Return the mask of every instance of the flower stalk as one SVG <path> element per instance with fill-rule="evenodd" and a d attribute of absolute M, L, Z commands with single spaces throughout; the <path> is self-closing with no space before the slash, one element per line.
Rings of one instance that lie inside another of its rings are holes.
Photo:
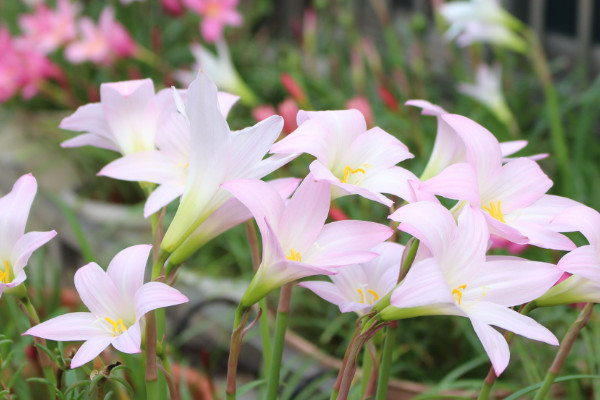
<path fill-rule="evenodd" d="M 249 307 L 245 307 L 240 304 L 236 310 L 232 334 L 230 346 L 230 350 L 228 362 L 227 380 L 226 387 L 226 400 L 232 400 L 236 399 L 236 384 L 237 368 L 242 339 L 244 331 L 244 327 L 246 323 L 250 309 Z"/>

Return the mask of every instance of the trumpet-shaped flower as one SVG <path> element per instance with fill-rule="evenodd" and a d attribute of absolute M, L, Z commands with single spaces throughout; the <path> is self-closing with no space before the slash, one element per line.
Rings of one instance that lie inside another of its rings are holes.
<path fill-rule="evenodd" d="M 411 172 L 395 165 L 398 163 L 413 156 L 405 145 L 396 138 L 377 127 L 367 130 L 365 119 L 359 110 L 350 110 L 306 112 L 301 110 L 297 117 L 299 128 L 273 146 L 271 151 L 276 154 L 308 153 L 318 158 L 310 164 L 310 170 L 315 179 L 330 183 L 333 187 L 332 193 L 334 198 L 350 194 L 356 194 L 391 207 L 393 202 L 381 193 L 389 193 L 400 197 L 408 201 L 414 201 L 416 197 L 408 181 L 412 180 L 418 182 L 418 178 Z"/>
<path fill-rule="evenodd" d="M 201 32 L 206 41 L 210 42 L 214 42 L 223 36 L 223 30 L 226 25 L 235 26 L 241 25 L 242 21 L 242 15 L 235 9 L 239 0 L 183 0 L 183 3 L 191 10 L 202 16 Z"/>
<path fill-rule="evenodd" d="M 161 248 L 171 254 L 201 223 L 231 196 L 219 186 L 223 183 L 234 178 L 252 178 L 259 179 L 275 170 L 298 155 L 273 156 L 263 160 L 265 154 L 280 134 L 283 123 L 281 117 L 275 116 L 261 122 L 252 127 L 239 131 L 231 132 L 219 107 L 216 85 L 203 73 L 199 73 L 198 77 L 190 86 L 186 94 L 184 115 L 188 116 L 191 141 L 187 181 L 178 210 L 164 237 Z"/>
<path fill-rule="evenodd" d="M 398 278 L 404 246 L 394 243 L 384 242 L 370 249 L 380 255 L 376 258 L 363 264 L 357 264 L 343 267 L 339 269 L 337 274 L 330 276 L 332 283 L 316 281 L 301 282 L 299 286 L 305 287 L 324 299 L 338 306 L 341 312 L 357 312 L 360 316 L 369 311 L 378 301 L 395 287 Z"/>
<path fill-rule="evenodd" d="M 329 275 L 337 273 L 335 267 L 366 262 L 379 255 L 369 249 L 391 236 L 392 230 L 384 225 L 362 221 L 338 221 L 324 225 L 330 205 L 330 184 L 323 182 L 316 182 L 310 174 L 302 182 L 289 202 L 285 203 L 279 194 L 264 182 L 258 180 L 242 179 L 228 182 L 222 185 L 249 208 L 258 224 L 262 237 L 263 248 L 261 265 L 241 300 L 243 306 L 251 306 L 272 290 L 285 284 L 303 277 L 321 274 Z"/>
<path fill-rule="evenodd" d="M 190 150 L 191 142 L 190 129 L 188 124 L 189 118 L 185 114 L 172 112 L 158 130 L 156 138 L 157 150 L 142 151 L 126 155 L 110 163 L 97 174 L 117 179 L 141 182 L 151 182 L 159 185 L 148 198 L 144 210 L 144 216 L 147 217 L 156 212 L 184 193 L 190 161 Z M 219 107 L 224 119 L 239 97 L 223 92 L 218 92 Z M 185 91 L 174 92 L 174 96 L 183 96 Z"/>
<path fill-rule="evenodd" d="M 37 190 L 37 183 L 33 175 L 29 174 L 21 177 L 16 181 L 10 193 L 0 198 L 0 297 L 5 289 L 15 287 L 22 283 L 27 278 L 24 269 L 33 251 L 40 247 L 56 236 L 56 231 L 42 232 L 31 232 L 25 233 L 25 227 L 31 206 Z"/>
<path fill-rule="evenodd" d="M 90 311 L 70 313 L 56 317 L 33 327 L 23 334 L 30 335 L 56 341 L 85 341 L 72 359 L 71 367 L 75 368 L 92 360 L 111 344 L 118 350 L 125 353 L 141 353 L 141 319 L 149 311 L 164 307 L 185 303 L 189 300 L 177 290 L 163 283 L 157 282 L 143 283 L 146 264 L 151 247 L 147 245 L 138 245 L 124 249 L 113 258 L 106 272 L 97 264 L 92 262 L 80 268 L 75 274 L 74 283 L 82 301 Z"/>
<path fill-rule="evenodd" d="M 508 364 L 510 356 L 508 346 L 502 335 L 489 325 L 493 325 L 532 339 L 555 345 L 559 343 L 550 331 L 530 318 L 520 314 L 509 308 L 535 299 L 548 290 L 561 277 L 562 271 L 551 264 L 530 261 L 514 257 L 491 257 L 486 260 L 485 255 L 489 234 L 482 214 L 468 206 L 464 208 L 456 223 L 451 213 L 439 204 L 428 202 L 419 202 L 402 207 L 389 217 L 401 223 L 399 229 L 409 233 L 419 239 L 432 255 L 413 264 L 404 280 L 391 296 L 391 305 L 381 311 L 382 318 L 388 320 L 427 315 L 455 315 L 469 318 L 473 327 L 492 363 L 497 375 L 501 374 Z"/>
<path fill-rule="evenodd" d="M 563 224 L 551 224 L 551 220 L 562 211 L 579 203 L 566 198 L 545 194 L 552 185 L 552 181 L 544 174 L 536 162 L 526 158 L 512 160 L 503 165 L 501 148 L 495 137 L 482 126 L 467 118 L 459 115 L 445 114 L 440 117 L 461 137 L 465 145 L 466 163 L 453 164 L 437 175 L 421 184 L 419 190 L 441 195 L 453 199 L 466 201 L 483 212 L 488 223 L 490 233 L 518 244 L 531 244 L 541 247 L 562 250 L 572 250 L 575 246 L 571 240 L 559 233 L 573 230 Z M 454 209 L 460 210 L 460 205 Z"/>
<path fill-rule="evenodd" d="M 157 131 L 168 115 L 177 110 L 171 89 L 164 89 L 155 94 L 153 82 L 149 79 L 101 84 L 100 90 L 101 102 L 87 104 L 78 108 L 75 113 L 62 120 L 60 124 L 60 128 L 74 131 L 87 132 L 62 143 L 62 147 L 76 147 L 88 145 L 116 151 L 126 155 L 137 152 L 154 150 Z"/>

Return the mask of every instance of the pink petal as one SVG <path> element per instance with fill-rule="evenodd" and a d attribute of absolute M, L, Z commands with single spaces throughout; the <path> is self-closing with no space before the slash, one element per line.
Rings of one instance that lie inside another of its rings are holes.
<path fill-rule="evenodd" d="M 115 151 L 119 151 L 115 145 L 110 141 L 100 136 L 90 133 L 86 133 L 67 140 L 61 143 L 61 147 L 67 148 L 76 147 L 87 146 L 91 146 L 105 149 Z"/>
<path fill-rule="evenodd" d="M 567 232 L 577 230 L 570 218 L 564 221 L 566 223 L 559 223 L 556 217 L 561 213 L 572 207 L 578 206 L 582 206 L 582 204 L 574 200 L 559 196 L 545 194 L 534 203 L 518 211 L 518 218 L 515 222 L 525 221 L 537 224 L 556 232 Z"/>
<path fill-rule="evenodd" d="M 180 113 L 176 112 L 172 112 L 163 122 L 157 132 L 156 141 L 157 148 L 170 159 L 177 160 L 183 165 L 189 161 L 190 153 L 190 146 L 191 142 L 190 129 L 184 116 Z"/>
<path fill-rule="evenodd" d="M 145 284 L 135 293 L 136 315 L 138 320 L 149 311 L 161 308 L 184 303 L 189 301 L 189 299 L 177 290 L 163 283 L 157 282 L 150 282 Z"/>
<path fill-rule="evenodd" d="M 16 243 L 24 233 L 31 205 L 35 196 L 37 189 L 37 183 L 33 175 L 29 174 L 20 177 L 15 183 L 11 191 L 0 199 L 0 258 L 5 260 L 9 259 Z"/>
<path fill-rule="evenodd" d="M 417 107 L 422 108 L 422 115 L 430 115 L 437 116 L 443 114 L 447 114 L 446 110 L 439 106 L 431 103 L 425 100 L 416 99 L 414 100 L 409 100 L 404 103 L 408 106 L 413 106 Z"/>
<path fill-rule="evenodd" d="M 326 130 L 322 134 L 330 135 L 334 139 L 335 145 L 334 152 L 341 152 L 346 150 L 348 145 L 352 143 L 360 134 L 364 133 L 367 129 L 366 123 L 363 115 L 357 110 L 354 109 L 350 110 L 320 111 L 301 111 L 298 113 L 297 120 L 299 126 L 308 119 L 316 121 Z"/>
<path fill-rule="evenodd" d="M 377 173 L 369 174 L 362 183 L 363 188 L 375 193 L 386 193 L 397 196 L 410 203 L 418 201 L 429 201 L 438 202 L 435 196 L 419 189 L 420 180 L 410 171 L 400 167 L 393 167 L 388 169 L 377 171 Z M 411 185 L 411 181 L 415 183 Z"/>
<path fill-rule="evenodd" d="M 29 258 L 34 251 L 56 236 L 56 232 L 55 230 L 47 232 L 29 232 L 19 238 L 12 251 L 10 259 L 13 264 L 13 268 L 17 271 L 27 264 Z"/>
<path fill-rule="evenodd" d="M 340 307 L 349 301 L 341 294 L 336 285 L 332 283 L 328 282 L 312 281 L 306 281 L 298 284 L 300 286 L 306 288 L 310 290 L 320 297 L 327 301 Z"/>
<path fill-rule="evenodd" d="M 312 155 L 324 164 L 328 164 L 330 148 L 333 146 L 333 139 L 330 135 L 326 135 L 323 131 L 323 127 L 316 121 L 312 120 L 308 120 L 302 124 L 293 132 L 272 146 L 270 152 L 277 154 L 293 154 L 306 153 Z"/>
<path fill-rule="evenodd" d="M 75 274 L 74 281 L 77 290 L 82 301 L 93 314 L 101 318 L 110 317 L 124 314 L 124 308 L 128 309 L 128 304 L 124 302 L 119 291 L 112 280 L 98 264 L 92 262 L 78 269 Z"/>
<path fill-rule="evenodd" d="M 228 116 L 229 112 L 236 102 L 239 100 L 240 96 L 235 95 L 225 92 L 220 91 L 218 94 L 218 99 L 220 110 L 222 114 L 225 118 Z"/>
<path fill-rule="evenodd" d="M 600 283 L 600 260 L 596 251 L 591 245 L 586 245 L 573 250 L 562 257 L 558 264 L 558 267 L 565 271 L 575 275 L 581 276 Z"/>
<path fill-rule="evenodd" d="M 346 159 L 356 161 L 359 163 L 366 163 L 376 168 L 389 168 L 404 160 L 414 157 L 408 150 L 407 146 L 395 137 L 386 132 L 379 127 L 375 127 L 361 134 L 352 142 L 347 150 Z"/>
<path fill-rule="evenodd" d="M 490 234 L 503 238 L 513 243 L 520 244 L 525 244 L 529 243 L 529 238 L 522 233 L 518 228 L 511 226 L 515 223 L 511 224 L 504 223 L 492 217 L 486 212 L 482 211 L 483 214 L 487 222 Z"/>
<path fill-rule="evenodd" d="M 479 188 L 476 174 L 472 166 L 467 163 L 458 163 L 449 166 L 434 177 L 420 184 L 419 189 L 448 198 L 458 200 L 467 200 L 471 205 L 479 206 L 480 202 L 479 193 Z"/>
<path fill-rule="evenodd" d="M 150 182 L 158 184 L 184 184 L 187 174 L 186 168 L 183 164 L 179 166 L 174 160 L 170 159 L 164 154 L 155 150 L 156 151 L 138 152 L 119 158 L 105 166 L 98 174 L 100 176 L 107 176 L 116 179 L 140 182 Z"/>
<path fill-rule="evenodd" d="M 569 251 L 575 249 L 576 245 L 567 237 L 550 229 L 546 226 L 536 224 L 526 220 L 517 220 L 511 223 L 510 225 L 518 230 L 522 234 L 528 237 L 528 243 L 543 248 Z"/>
<path fill-rule="evenodd" d="M 114 136 L 106 122 L 104 110 L 100 103 L 91 103 L 79 107 L 73 114 L 63 119 L 59 126 L 62 129 L 80 132 L 88 132 L 93 135 L 105 139 L 105 142 L 114 143 Z M 75 145 L 65 145 L 68 141 L 62 144 L 63 147 L 75 147 Z"/>
<path fill-rule="evenodd" d="M 71 364 L 71 369 L 76 368 L 87 363 L 87 362 L 91 361 L 101 353 L 112 342 L 113 338 L 110 336 L 108 337 L 101 337 L 88 340 L 80 346 L 80 348 L 72 359 Z"/>
<path fill-rule="evenodd" d="M 511 141 L 503 142 L 499 143 L 501 151 L 503 157 L 506 157 L 515 153 L 527 146 L 528 142 L 525 140 L 514 140 L 516 141 Z"/>
<path fill-rule="evenodd" d="M 27 330 L 23 335 L 30 335 L 50 340 L 59 341 L 70 341 L 87 340 L 91 338 L 102 338 L 111 337 L 110 333 L 103 329 L 98 322 L 101 322 L 97 316 L 89 312 L 77 312 L 64 314 L 41 323 Z"/>
<path fill-rule="evenodd" d="M 140 344 L 141 346 L 141 337 L 140 324 L 137 320 L 133 325 L 129 327 L 126 331 L 117 337 L 112 341 L 112 345 L 119 351 L 130 354 L 137 353 L 141 352 Z"/>
<path fill-rule="evenodd" d="M 479 271 L 485 259 L 485 254 L 489 240 L 489 235 L 486 222 L 480 212 L 469 206 L 465 206 L 458 218 L 458 230 L 454 237 L 446 238 L 447 244 L 447 249 L 441 261 L 444 271 L 453 281 L 461 284 Z M 440 256 L 434 254 L 438 260 Z"/>
<path fill-rule="evenodd" d="M 580 231 L 586 238 L 594 249 L 598 252 L 600 251 L 600 214 L 595 210 L 586 206 L 581 206 L 568 209 L 553 219 L 553 223 L 570 226 Z"/>
<path fill-rule="evenodd" d="M 147 218 L 151 215 L 159 211 L 163 207 L 165 207 L 177 198 L 181 196 L 184 190 L 184 186 L 175 186 L 164 184 L 159 186 L 149 195 L 144 207 L 144 217 Z"/>
<path fill-rule="evenodd" d="M 150 245 L 135 245 L 122 250 L 113 257 L 107 269 L 106 273 L 115 285 L 121 296 L 125 304 L 132 304 L 137 290 L 143 285 L 145 269 L 152 246 Z"/>
<path fill-rule="evenodd" d="M 471 318 L 471 323 L 489 358 L 496 374 L 498 377 L 505 370 L 508 365 L 510 357 L 510 353 L 508 345 L 502 334 L 501 334 L 493 328 L 488 325 L 473 318 Z"/>

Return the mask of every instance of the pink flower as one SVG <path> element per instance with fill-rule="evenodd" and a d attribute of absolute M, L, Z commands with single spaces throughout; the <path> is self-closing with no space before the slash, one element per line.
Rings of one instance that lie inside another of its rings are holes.
<path fill-rule="evenodd" d="M 558 346 L 558 340 L 550 331 L 530 318 L 520 314 L 510 308 L 531 301 L 545 293 L 561 277 L 562 271 L 551 264 L 510 257 L 485 257 L 489 235 L 483 215 L 469 206 L 465 206 L 456 223 L 451 213 L 441 205 L 430 202 L 420 202 L 403 206 L 389 218 L 401 222 L 399 229 L 412 235 L 420 240 L 429 255 L 424 257 L 422 250 L 403 281 L 391 296 L 391 305 L 381 311 L 382 318 L 389 320 L 428 315 L 454 315 L 468 318 L 491 361 L 497 375 L 501 374 L 508 365 L 510 355 L 508 345 L 502 335 L 490 325 L 496 326 L 535 340 Z"/>
<path fill-rule="evenodd" d="M 45 54 L 50 53 L 76 38 L 76 29 L 75 20 L 81 8 L 80 4 L 76 3 L 72 3 L 68 0 L 58 0 L 56 10 L 51 9 L 45 4 L 41 4 L 36 7 L 35 13 L 31 14 L 26 14 L 19 17 L 19 25 L 23 32 L 23 37 L 19 38 L 19 46 Z"/>
<path fill-rule="evenodd" d="M 182 0 L 161 0 L 161 3 L 163 10 L 172 16 L 177 17 L 182 16 L 185 11 L 184 6 L 183 8 Z"/>
<path fill-rule="evenodd" d="M 297 128 L 296 117 L 299 110 L 298 106 L 295 100 L 291 98 L 287 98 L 277 106 L 277 111 L 272 105 L 261 105 L 252 109 L 252 114 L 256 121 L 259 122 L 277 113 L 284 118 L 284 125 L 283 129 L 286 134 L 289 134 Z"/>
<path fill-rule="evenodd" d="M 56 231 L 42 232 L 24 232 L 30 209 L 37 190 L 37 183 L 33 175 L 29 174 L 21 177 L 16 181 L 10 193 L 0 198 L 0 297 L 4 289 L 15 287 L 22 283 L 27 278 L 24 269 L 32 252 L 56 236 Z"/>
<path fill-rule="evenodd" d="M 223 30 L 225 25 L 238 26 L 242 23 L 242 17 L 235 9 L 239 0 L 183 0 L 184 4 L 191 10 L 202 16 L 201 30 L 202 34 L 206 41 L 211 42 L 215 42 L 223 36 Z"/>
<path fill-rule="evenodd" d="M 392 230 L 385 225 L 362 221 L 341 221 L 325 224 L 330 204 L 330 184 L 323 182 L 316 182 L 310 174 L 305 178 L 289 201 L 285 202 L 278 193 L 263 181 L 251 179 L 239 179 L 223 183 L 223 188 L 229 191 L 251 211 L 259 227 L 262 237 L 263 249 L 261 265 L 241 300 L 243 306 L 251 306 L 274 289 L 303 277 L 321 274 L 331 275 L 336 273 L 336 267 L 366 262 L 376 257 L 377 253 L 371 252 L 371 248 L 391 236 Z"/>
<path fill-rule="evenodd" d="M 367 98 L 363 96 L 356 96 L 346 102 L 345 107 L 348 109 L 356 109 L 362 113 L 366 121 L 367 127 L 372 127 L 374 124 L 374 118 L 372 109 L 370 104 Z"/>
<path fill-rule="evenodd" d="M 157 282 L 143 283 L 145 269 L 151 245 L 138 245 L 124 249 L 113 258 L 106 272 L 97 264 L 92 262 L 80 268 L 75 275 L 75 286 L 83 302 L 91 312 L 78 312 L 61 315 L 33 327 L 23 334 L 59 341 L 85 341 L 72 359 L 71 368 L 76 368 L 92 360 L 111 344 L 118 350 L 125 353 L 140 353 L 141 337 L 140 323 L 145 314 L 152 310 L 187 302 L 188 298 L 175 289 L 163 283 Z"/>
<path fill-rule="evenodd" d="M 496 235 L 491 235 L 491 239 L 492 243 L 490 249 L 506 249 L 510 253 L 514 255 L 518 255 L 527 249 L 528 245 L 526 244 L 517 244 L 509 241 L 503 238 L 495 236 Z"/>
<path fill-rule="evenodd" d="M 71 43 L 65 50 L 65 57 L 71 62 L 76 64 L 88 61 L 107 65 L 113 62 L 116 58 L 132 56 L 137 50 L 137 45 L 123 26 L 119 22 L 115 21 L 114 14 L 114 10 L 110 7 L 106 7 L 100 16 L 98 26 L 95 26 L 91 19 L 83 17 L 79 20 L 79 30 L 83 37 L 82 40 Z"/>
<path fill-rule="evenodd" d="M 0 103 L 5 101 L 12 97 L 20 88 L 22 83 L 22 69 L 21 56 L 14 46 L 13 40 L 7 27 L 0 26 L 0 54 L 3 54 L 0 58 Z"/>

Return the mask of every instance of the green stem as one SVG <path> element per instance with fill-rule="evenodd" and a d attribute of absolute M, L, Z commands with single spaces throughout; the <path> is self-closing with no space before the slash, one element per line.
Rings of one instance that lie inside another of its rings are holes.
<path fill-rule="evenodd" d="M 487 400 L 491 392 L 493 387 L 496 380 L 496 374 L 493 366 L 491 366 L 485 379 L 478 397 L 478 400 Z M 519 313 L 523 315 L 528 315 L 533 309 L 537 308 L 535 301 L 533 301 L 524 305 L 520 308 Z M 509 346 L 514 336 L 514 332 L 506 331 L 504 337 Z"/>
<path fill-rule="evenodd" d="M 294 283 L 291 282 L 284 285 L 281 290 L 275 325 L 275 333 L 273 345 L 273 349 L 271 355 L 271 364 L 269 370 L 269 378 L 267 384 L 267 391 L 266 400 L 276 400 L 279 386 L 280 374 L 280 370 L 285 340 L 285 335 L 287 327 L 292 290 Z"/>
<path fill-rule="evenodd" d="M 542 385 L 535 397 L 534 400 L 540 400 L 545 399 L 555 379 L 560 372 L 563 364 L 575 341 L 579 333 L 587 323 L 593 310 L 593 303 L 588 303 L 571 326 L 565 335 L 553 362 L 546 375 Z"/>
<path fill-rule="evenodd" d="M 361 383 L 361 398 L 364 398 L 366 392 L 371 378 L 371 374 L 373 373 L 373 360 L 369 350 L 368 346 L 365 346 L 363 352 L 362 370 Z"/>
<path fill-rule="evenodd" d="M 241 342 L 243 334 L 243 330 L 248 316 L 249 308 L 245 307 L 240 304 L 236 309 L 230 346 L 230 352 L 229 354 L 226 387 L 226 400 L 236 400 L 236 383 L 237 367 L 241 346 Z"/>
<path fill-rule="evenodd" d="M 375 400 L 386 400 L 388 385 L 393 352 L 395 345 L 398 327 L 398 323 L 396 322 L 386 328 L 386 334 L 380 367 Z"/>

